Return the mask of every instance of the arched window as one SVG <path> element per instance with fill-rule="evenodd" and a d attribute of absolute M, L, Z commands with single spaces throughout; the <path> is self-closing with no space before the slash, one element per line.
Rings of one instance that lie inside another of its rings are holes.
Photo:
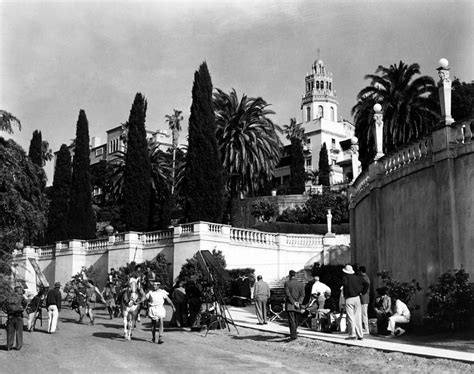
<path fill-rule="evenodd" d="M 324 82 L 322 81 L 320 81 L 320 87 L 322 91 L 324 88 Z"/>
<path fill-rule="evenodd" d="M 311 121 L 311 109 L 308 105 L 308 107 L 306 107 L 306 120 L 307 122 Z"/>
<path fill-rule="evenodd" d="M 316 81 L 316 89 L 319 90 L 319 81 Z"/>
<path fill-rule="evenodd" d="M 334 115 L 334 107 L 330 107 L 330 117 L 331 121 L 334 121 L 335 120 Z"/>
<path fill-rule="evenodd" d="M 324 111 L 323 106 L 319 105 L 321 106 L 318 106 L 318 116 L 319 118 L 323 118 L 324 116 Z"/>
<path fill-rule="evenodd" d="M 329 89 L 331 92 L 332 88 L 332 84 L 330 81 L 329 85 Z"/>
<path fill-rule="evenodd" d="M 311 88 L 311 86 L 310 82 L 307 82 L 307 92 L 309 92 Z"/>

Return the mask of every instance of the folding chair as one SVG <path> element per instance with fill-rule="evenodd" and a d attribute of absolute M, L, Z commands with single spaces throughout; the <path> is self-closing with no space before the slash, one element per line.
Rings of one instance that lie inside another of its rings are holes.
<path fill-rule="evenodd" d="M 270 316 L 269 319 L 270 322 L 277 320 L 284 320 L 284 319 L 281 315 L 285 310 L 285 303 L 283 302 L 275 302 L 273 303 L 269 303 L 268 306 Z"/>

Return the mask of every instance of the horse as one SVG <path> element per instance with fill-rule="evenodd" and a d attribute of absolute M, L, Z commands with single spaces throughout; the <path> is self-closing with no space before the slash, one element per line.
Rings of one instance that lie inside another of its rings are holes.
<path fill-rule="evenodd" d="M 143 289 L 136 284 L 135 282 L 131 282 L 123 291 L 121 298 L 121 304 L 123 316 L 124 330 L 124 338 L 127 340 L 131 340 L 132 332 L 136 325 L 137 320 L 141 307 L 141 303 L 145 300 L 145 295 Z"/>

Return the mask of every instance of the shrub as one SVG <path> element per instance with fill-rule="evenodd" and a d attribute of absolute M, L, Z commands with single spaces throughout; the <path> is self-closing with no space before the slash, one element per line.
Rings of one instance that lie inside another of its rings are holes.
<path fill-rule="evenodd" d="M 289 222 L 278 222 L 271 222 L 267 223 L 259 222 L 252 226 L 252 228 L 265 232 L 282 233 L 302 234 L 325 235 L 327 232 L 327 224 L 305 224 Z M 349 224 L 345 223 L 338 225 L 332 225 L 332 232 L 336 234 L 349 234 Z"/>
<path fill-rule="evenodd" d="M 272 202 L 265 198 L 256 200 L 252 203 L 252 207 L 251 214 L 257 219 L 261 218 L 263 222 L 268 222 L 274 217 L 278 214 L 278 205 L 276 202 Z"/>
<path fill-rule="evenodd" d="M 441 327 L 448 327 L 454 330 L 463 327 L 469 320 L 474 313 L 474 284 L 468 282 L 469 274 L 463 269 L 443 273 L 438 279 L 438 282 L 430 286 L 430 292 L 427 310 L 425 320 L 431 322 L 436 326 Z"/>
<path fill-rule="evenodd" d="M 328 209 L 331 209 L 332 219 L 332 223 L 336 224 L 349 221 L 349 217 L 348 200 L 347 196 L 340 194 L 330 192 L 326 193 L 315 195 L 305 203 L 307 214 L 307 219 L 305 223 L 327 223 L 327 217 Z"/>
<path fill-rule="evenodd" d="M 378 271 L 377 276 L 381 277 L 383 283 L 387 288 L 387 295 L 395 299 L 399 299 L 403 302 L 407 304 L 417 292 L 419 292 L 421 289 L 418 282 L 414 279 L 409 282 L 402 282 L 398 280 L 393 279 L 389 271 L 383 270 L 379 272 Z M 414 309 L 419 309 L 418 304 Z"/>

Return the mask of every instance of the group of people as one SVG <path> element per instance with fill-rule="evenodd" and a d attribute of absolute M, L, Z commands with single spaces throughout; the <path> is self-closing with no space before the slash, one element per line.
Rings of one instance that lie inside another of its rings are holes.
<path fill-rule="evenodd" d="M 290 340 L 297 339 L 297 329 L 302 315 L 309 313 L 318 317 L 322 316 L 326 318 L 336 311 L 337 307 L 335 301 L 331 296 L 332 292 L 330 287 L 320 281 L 318 274 L 314 275 L 313 279 L 305 285 L 296 279 L 296 272 L 292 269 L 289 273 L 289 278 L 284 287 L 285 291 L 285 309 L 287 313 L 290 332 Z M 351 265 L 346 265 L 342 270 L 342 283 L 339 304 L 340 316 L 345 312 L 346 320 L 347 340 L 362 340 L 365 334 L 370 334 L 369 323 L 370 281 L 364 266 L 359 266 L 356 272 Z M 378 322 L 378 333 L 382 335 L 385 329 L 391 337 L 403 335 L 406 331 L 396 324 L 405 324 L 410 322 L 410 312 L 406 304 L 397 297 L 391 297 L 387 295 L 387 286 L 376 289 L 379 294 L 374 303 L 374 309 Z M 266 316 L 261 317 L 262 305 L 256 302 L 260 296 L 255 296 L 258 323 L 265 323 Z M 259 295 L 261 289 L 266 290 L 262 293 L 271 294 L 258 281 L 255 287 L 255 293 Z"/>
<path fill-rule="evenodd" d="M 28 315 L 27 329 L 30 333 L 35 329 L 37 318 L 41 316 L 42 308 L 46 307 L 48 314 L 48 321 L 47 332 L 52 335 L 56 332 L 58 317 L 61 307 L 61 302 L 60 283 L 56 282 L 53 289 L 41 286 L 37 295 L 28 303 L 24 295 L 25 292 L 22 286 L 15 286 L 13 292 L 6 297 L 2 305 L 2 309 L 7 315 L 7 322 L 6 326 L 7 334 L 7 350 L 15 349 L 20 350 L 23 345 L 23 330 L 24 326 L 23 322 L 24 312 Z"/>

